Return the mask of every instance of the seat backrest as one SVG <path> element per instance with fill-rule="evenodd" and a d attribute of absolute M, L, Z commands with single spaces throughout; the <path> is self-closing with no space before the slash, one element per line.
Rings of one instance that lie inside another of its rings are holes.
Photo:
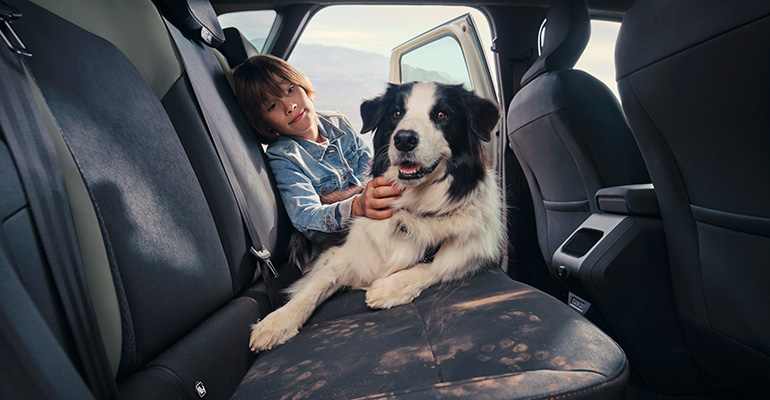
<path fill-rule="evenodd" d="M 659 201 L 667 239 L 678 310 L 698 360 L 711 378 L 758 397 L 766 396 L 767 381 L 770 376 L 770 249 L 770 173 L 770 3 L 711 0 L 694 4 L 675 1 L 638 0 L 628 12 L 623 22 L 616 48 L 616 64 L 619 89 L 628 120 L 647 164 Z"/>
<path fill-rule="evenodd" d="M 590 17 L 583 0 L 554 0 L 547 14 L 541 54 L 522 78 L 522 89 L 513 97 L 508 114 L 508 133 L 510 144 L 526 176 L 533 199 L 539 243 L 545 259 L 549 264 L 555 250 L 592 212 L 598 211 L 594 195 L 602 187 L 649 182 L 649 177 L 637 147 L 623 117 L 616 99 L 609 89 L 596 78 L 583 71 L 572 69 L 585 48 L 590 35 Z"/>
<path fill-rule="evenodd" d="M 25 16 L 16 27 L 35 53 L 28 63 L 81 175 L 97 213 L 121 309 L 123 344 L 120 369 L 121 375 L 130 373 L 156 356 L 172 341 L 177 340 L 233 297 L 230 270 L 207 202 L 175 129 L 159 100 L 135 67 L 114 45 L 35 5 L 18 3 Z M 145 285 L 149 278 L 154 284 Z"/>
<path fill-rule="evenodd" d="M 76 7 L 52 0 L 14 1 L 24 16 L 13 25 L 34 54 L 27 62 L 49 111 L 51 136 L 63 142 L 60 157 L 70 159 L 70 174 L 83 191 L 72 203 L 95 215 L 87 223 L 95 234 L 88 238 L 78 236 L 82 250 L 100 247 L 105 254 L 99 262 L 84 260 L 85 268 L 107 277 L 99 283 L 89 280 L 96 311 L 121 394 L 128 398 L 174 398 L 179 385 L 174 379 L 184 381 L 184 391 L 194 391 L 195 379 L 217 383 L 216 392 L 231 394 L 255 356 L 242 350 L 249 333 L 248 323 L 236 325 L 233 321 L 255 321 L 270 309 L 255 277 L 256 260 L 247 252 L 250 243 L 232 191 L 203 121 L 185 70 L 179 65 L 166 28 L 152 1 L 118 0 L 106 7 L 98 0 Z M 286 263 L 290 226 L 261 147 L 242 115 L 214 50 L 196 43 L 201 58 L 196 67 L 207 71 L 217 95 L 199 101 L 215 102 L 220 124 L 227 126 L 236 172 L 250 182 L 247 197 L 256 205 L 254 215 L 262 242 L 273 254 L 276 267 Z M 106 297 L 112 297 L 115 307 L 100 313 L 99 308 Z M 42 283 L 35 288 L 41 298 L 53 290 Z M 27 251 L 27 243 L 10 249 L 18 253 Z M 136 29 L 111 29 L 122 22 Z M 144 44 L 144 52 L 131 50 L 139 44 Z M 104 314 L 111 320 L 108 329 L 104 327 Z M 86 219 L 73 210 L 77 221 Z M 100 293 L 112 289 L 105 297 Z"/>

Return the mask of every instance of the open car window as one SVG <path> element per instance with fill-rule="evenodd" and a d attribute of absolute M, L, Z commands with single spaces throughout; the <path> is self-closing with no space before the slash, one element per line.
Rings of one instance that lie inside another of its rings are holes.
<path fill-rule="evenodd" d="M 340 111 L 348 117 L 356 131 L 361 129 L 359 110 L 362 100 L 373 98 L 383 93 L 389 80 L 389 61 L 393 48 L 439 25 L 468 13 L 475 15 L 485 50 L 491 47 L 490 29 L 486 19 L 479 11 L 469 7 L 441 6 L 331 6 L 320 10 L 309 23 L 287 61 L 308 76 L 318 93 L 315 100 L 316 109 Z"/>
<path fill-rule="evenodd" d="M 460 84 L 482 96 L 496 101 L 496 97 L 489 68 L 477 30 L 475 20 L 472 15 L 468 13 L 438 26 L 398 46 L 391 54 L 390 81 L 396 83 L 415 81 L 435 81 L 452 84 Z"/>

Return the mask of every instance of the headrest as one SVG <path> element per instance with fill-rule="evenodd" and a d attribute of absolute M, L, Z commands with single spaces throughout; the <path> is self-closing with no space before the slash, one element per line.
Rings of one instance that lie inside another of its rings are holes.
<path fill-rule="evenodd" d="M 525 85 L 541 74 L 552 71 L 573 67 L 579 58 L 586 46 L 590 37 L 590 17 L 586 6 L 583 0 L 554 0 L 551 5 L 546 15 L 546 21 L 543 26 L 544 32 L 540 33 L 544 36 L 540 55 L 522 78 L 521 85 Z"/>
<path fill-rule="evenodd" d="M 225 42 L 217 48 L 226 58 L 230 67 L 233 68 L 242 63 L 252 56 L 259 55 L 259 52 L 255 46 L 243 36 L 241 32 L 236 28 L 232 27 L 224 28 Z"/>
<path fill-rule="evenodd" d="M 700 43 L 717 37 L 736 28 L 767 17 L 770 13 L 770 2 L 765 1 L 755 2 L 741 2 L 739 7 L 730 2 L 716 1 L 697 7 L 689 7 L 677 2 L 640 1 L 634 3 L 624 16 L 618 36 L 615 51 L 616 79 L 619 80 L 636 71 L 694 46 Z M 748 52 L 752 45 L 745 43 Z M 761 42 L 766 47 L 766 37 Z"/>
<path fill-rule="evenodd" d="M 161 10 L 166 18 L 189 38 L 203 43 L 211 47 L 217 47 L 225 41 L 225 37 L 214 10 L 209 1 L 210 0 L 157 0 L 161 6 Z"/>

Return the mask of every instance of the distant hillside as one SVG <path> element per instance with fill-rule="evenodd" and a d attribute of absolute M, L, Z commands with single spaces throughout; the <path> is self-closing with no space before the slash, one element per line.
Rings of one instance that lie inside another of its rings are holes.
<path fill-rule="evenodd" d="M 307 75 L 318 93 L 315 100 L 316 110 L 341 111 L 349 118 L 354 128 L 359 132 L 362 125 L 359 109 L 362 102 L 380 95 L 386 90 L 389 74 L 389 57 L 374 53 L 342 47 L 313 44 L 298 44 L 288 62 Z M 406 66 L 405 75 L 414 80 L 451 82 L 451 78 L 443 73 Z"/>
<path fill-rule="evenodd" d="M 342 112 L 349 118 L 355 129 L 360 130 L 362 124 L 359 111 L 360 104 L 364 100 L 373 98 L 383 93 L 387 85 L 389 70 L 389 58 L 383 55 L 341 47 L 310 44 L 304 45 L 300 44 L 296 47 L 289 60 L 291 64 L 308 76 L 318 94 L 315 100 L 317 110 L 333 110 Z"/>
<path fill-rule="evenodd" d="M 402 78 L 405 81 L 434 81 L 453 84 L 454 83 L 458 83 L 460 82 L 442 71 L 430 71 L 419 68 L 412 67 L 408 65 L 403 65 Z"/>

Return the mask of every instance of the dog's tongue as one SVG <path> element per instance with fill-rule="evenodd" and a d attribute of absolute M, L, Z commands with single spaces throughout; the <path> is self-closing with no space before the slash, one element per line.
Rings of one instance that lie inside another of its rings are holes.
<path fill-rule="evenodd" d="M 420 166 L 415 164 L 400 164 L 399 166 L 400 172 L 408 174 L 417 172 L 420 168 Z"/>

